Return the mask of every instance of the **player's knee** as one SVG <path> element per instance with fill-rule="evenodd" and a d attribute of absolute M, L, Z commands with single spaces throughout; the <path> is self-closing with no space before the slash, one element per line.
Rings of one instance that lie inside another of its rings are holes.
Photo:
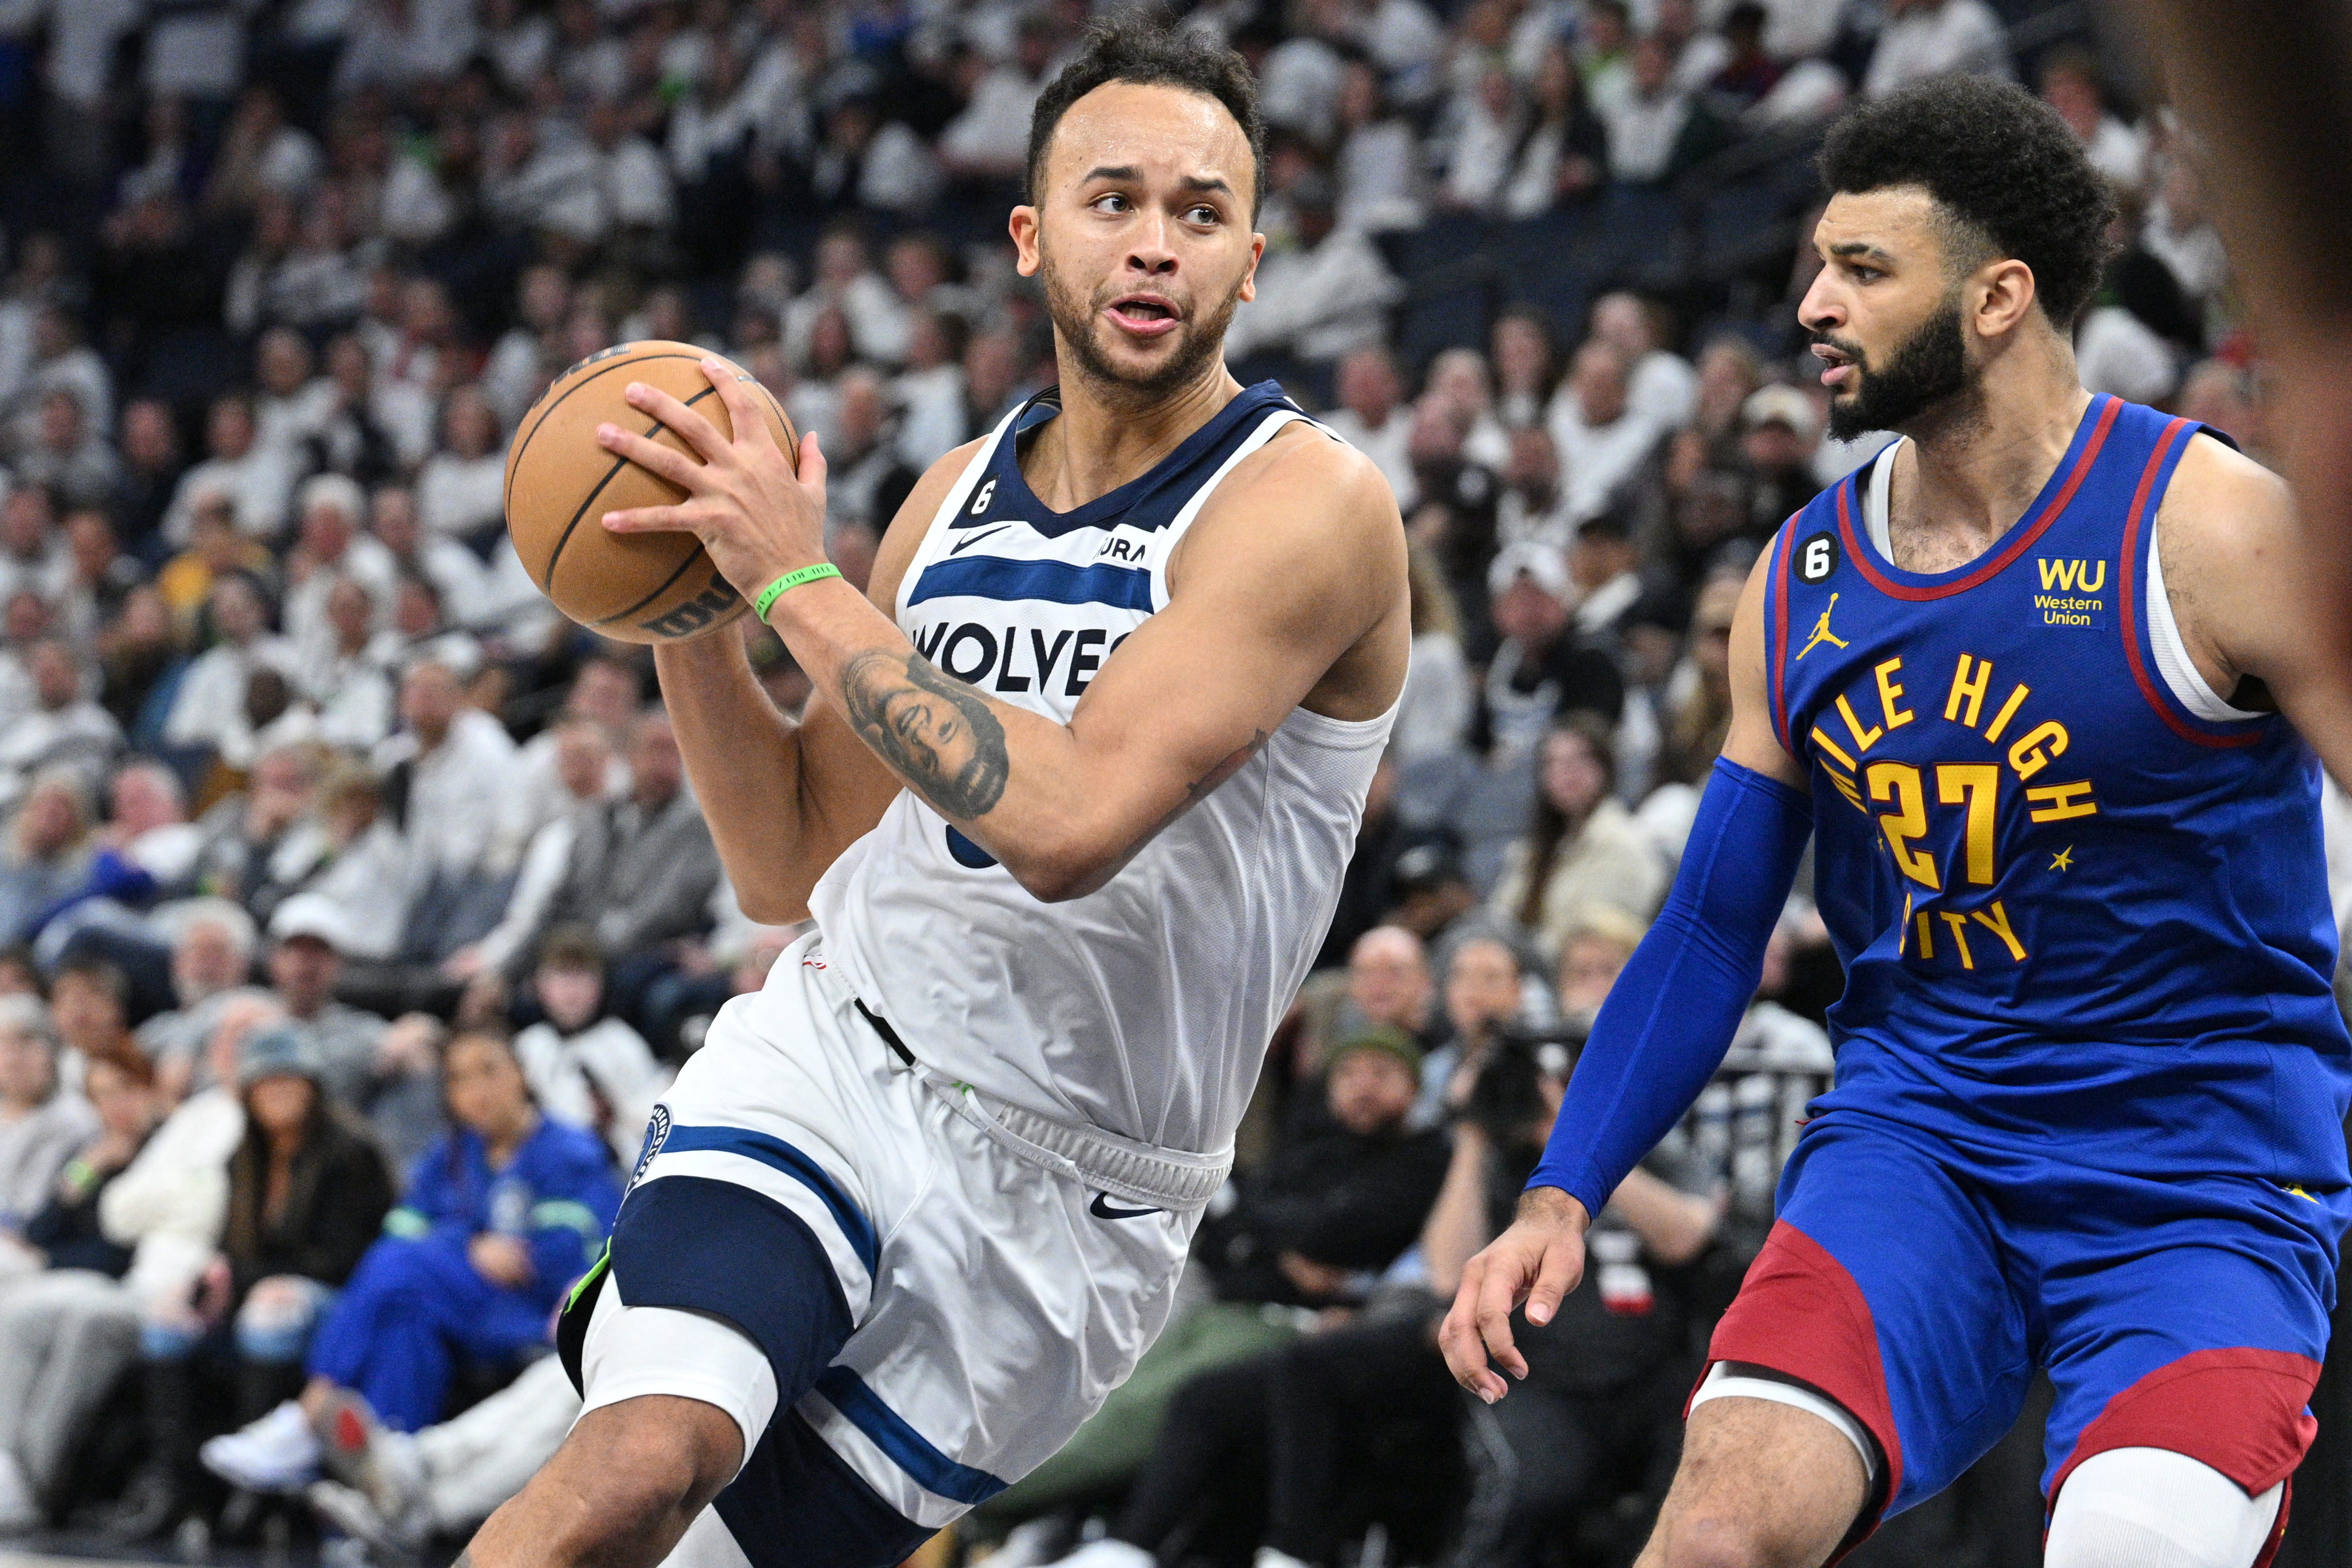
<path fill-rule="evenodd" d="M 735 1476 L 742 1457 L 742 1437 L 733 1419 L 716 1406 L 680 1396 L 649 1396 L 599 1408 L 581 1419 L 571 1439 L 583 1448 L 580 1458 L 598 1475 L 600 1490 L 616 1516 L 614 1534 L 626 1534 L 669 1519 L 690 1519 Z"/>

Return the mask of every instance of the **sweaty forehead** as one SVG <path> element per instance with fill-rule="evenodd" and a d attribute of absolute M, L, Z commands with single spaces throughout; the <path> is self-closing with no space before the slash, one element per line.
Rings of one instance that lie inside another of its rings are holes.
<path fill-rule="evenodd" d="M 1213 96 L 1172 84 L 1113 81 L 1093 89 L 1074 101 L 1055 126 L 1046 151 L 1045 181 L 1050 188 L 1084 178 L 1097 168 L 1133 168 L 1153 181 L 1220 180 L 1244 203 L 1254 199 L 1254 159 L 1246 136 L 1230 110 Z"/>

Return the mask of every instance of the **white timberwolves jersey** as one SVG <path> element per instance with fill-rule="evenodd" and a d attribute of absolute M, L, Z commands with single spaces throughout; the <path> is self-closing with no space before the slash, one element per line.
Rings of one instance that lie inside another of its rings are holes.
<path fill-rule="evenodd" d="M 1099 892 L 1058 904 L 1041 902 L 911 790 L 900 793 L 874 830 L 842 854 L 811 897 L 828 957 L 927 1065 L 1009 1103 L 1168 1149 L 1214 1155 L 1226 1150 L 1255 1082 L 1264 1051 L 1325 935 L 1391 717 L 1348 723 L 1297 709 L 1241 770 L 1158 836 Z M 896 610 L 898 625 L 939 667 L 1005 702 L 1066 724 L 1097 671 L 1128 634 L 1168 602 L 1167 560 L 1216 485 L 1243 458 L 1302 414 L 1271 381 L 1247 389 L 1147 474 L 1072 513 L 1052 514 L 1035 498 L 1019 470 L 1017 435 L 1058 413 L 1048 393 L 1009 415 L 955 484 L 906 572 Z"/>

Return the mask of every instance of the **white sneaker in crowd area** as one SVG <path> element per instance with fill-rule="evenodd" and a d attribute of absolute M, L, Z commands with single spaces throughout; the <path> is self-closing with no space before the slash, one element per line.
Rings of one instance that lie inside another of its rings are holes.
<path fill-rule="evenodd" d="M 1262 1545 L 1257 1548 L 1254 1560 L 1253 1568 L 1313 1568 L 1310 1564 L 1270 1546 Z"/>
<path fill-rule="evenodd" d="M 290 1399 L 240 1430 L 207 1440 L 199 1450 L 202 1461 L 210 1471 L 236 1486 L 256 1492 L 289 1494 L 300 1491 L 318 1478 L 323 1447 L 299 1403 Z"/>
<path fill-rule="evenodd" d="M 15 1454 L 0 1448 L 0 1534 L 20 1533 L 40 1528 L 47 1521 Z"/>
<path fill-rule="evenodd" d="M 1106 1536 L 1085 1544 L 1055 1564 L 1053 1568 L 1157 1568 L 1154 1554 L 1140 1547 Z"/>
<path fill-rule="evenodd" d="M 313 1427 L 322 1444 L 322 1463 L 333 1479 L 362 1495 L 384 1534 L 377 1544 L 410 1552 L 421 1546 L 432 1531 L 424 1467 L 414 1435 L 384 1428 L 362 1395 L 341 1388 L 331 1393 Z M 349 1533 L 375 1540 L 356 1529 Z"/>
<path fill-rule="evenodd" d="M 380 1564 L 404 1564 L 413 1561 L 417 1542 L 402 1539 L 365 1494 L 358 1489 L 335 1480 L 323 1479 L 312 1483 L 304 1492 L 305 1499 L 320 1519 L 362 1547 L 364 1560 Z"/>

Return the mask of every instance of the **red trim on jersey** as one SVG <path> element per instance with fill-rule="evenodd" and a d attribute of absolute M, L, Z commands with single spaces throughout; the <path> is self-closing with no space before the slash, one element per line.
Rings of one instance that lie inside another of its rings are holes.
<path fill-rule="evenodd" d="M 1788 568 L 1797 517 L 1792 517 L 1783 528 L 1774 553 L 1778 557 L 1768 576 L 1768 593 L 1775 598 L 1778 609 L 1773 618 L 1770 665 L 1771 709 L 1773 723 L 1783 749 L 1795 756 L 1788 720 L 1785 688 L 1789 632 L 1789 596 Z"/>
<path fill-rule="evenodd" d="M 1900 1491 L 1903 1475 L 1902 1448 L 1893 1417 L 1874 1321 L 1867 1301 L 1849 1271 L 1816 1240 L 1784 1220 L 1776 1222 L 1732 1303 L 1713 1332 L 1708 1360 L 1753 1364 L 1800 1380 L 1829 1396 L 1854 1416 L 1877 1441 L 1885 1467 L 1878 1488 L 1831 1563 L 1834 1563 L 1876 1529 L 1885 1508 Z"/>
<path fill-rule="evenodd" d="M 2156 477 L 2176 439 L 2195 426 L 2192 421 L 2176 417 L 2162 432 L 2144 468 L 2128 510 L 2122 539 L 2119 588 L 2121 629 L 2128 668 L 2145 700 L 2173 733 L 2194 744 L 2219 749 L 2253 745 L 2263 737 L 2258 729 L 2221 735 L 2198 727 L 2176 712 L 2152 678 L 2141 653 L 2137 593 L 2143 574 L 2137 562 L 2137 543 Z M 2147 549 L 2158 548 L 2151 531 Z"/>
<path fill-rule="evenodd" d="M 2087 475 L 2099 454 L 2124 402 L 2110 395 L 2095 422 L 2089 436 L 2061 486 L 2037 517 L 2012 533 L 2009 542 L 1987 560 L 1958 580 L 1930 585 L 1907 585 L 1895 581 L 1879 570 L 1856 538 L 1848 509 L 1846 491 L 1838 493 L 1838 521 L 1847 549 L 1866 580 L 1890 597 L 1908 601 L 1925 601 L 1946 598 L 1982 584 L 2011 565 L 2057 520 Z"/>
<path fill-rule="evenodd" d="M 2217 1469 L 2254 1498 L 2291 1476 L 2315 1437 L 2316 1423 L 2306 1406 L 2322 1368 L 2317 1361 L 2292 1353 L 2240 1347 L 2205 1350 L 2182 1356 L 2145 1375 L 2115 1396 L 2084 1429 L 2053 1480 L 2050 1500 L 2053 1506 L 2074 1469 L 2096 1454 L 2122 1448 L 2154 1448 L 2179 1453 Z"/>

